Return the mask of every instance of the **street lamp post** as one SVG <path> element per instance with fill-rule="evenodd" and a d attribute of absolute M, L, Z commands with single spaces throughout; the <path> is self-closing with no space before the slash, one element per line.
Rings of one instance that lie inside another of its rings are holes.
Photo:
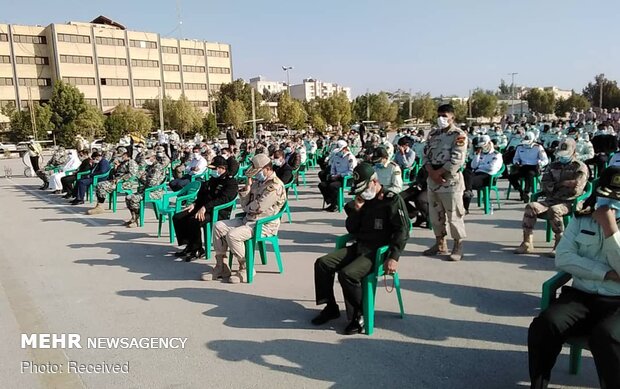
<path fill-rule="evenodd" d="M 514 114 L 514 109 L 515 91 L 514 76 L 519 74 L 515 72 L 512 72 L 507 74 L 511 76 L 511 93 L 512 97 L 511 108 L 511 113 Z"/>
<path fill-rule="evenodd" d="M 291 66 L 282 66 L 282 70 L 286 72 L 287 82 L 287 91 L 290 97 L 290 82 L 289 71 L 293 69 L 293 67 Z"/>

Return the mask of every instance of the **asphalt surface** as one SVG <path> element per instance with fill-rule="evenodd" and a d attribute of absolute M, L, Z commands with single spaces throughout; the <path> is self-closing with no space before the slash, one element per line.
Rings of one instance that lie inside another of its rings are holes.
<path fill-rule="evenodd" d="M 523 207 L 517 200 L 503 201 L 502 209 L 487 217 L 473 204 L 465 223 L 469 234 L 462 263 L 452 263 L 420 255 L 433 241 L 431 230 L 415 229 L 399 265 L 406 316 L 400 320 L 395 293 L 388 294 L 380 280 L 377 299 L 376 326 L 374 335 L 343 336 L 344 316 L 324 327 L 313 327 L 308 321 L 319 311 L 314 303 L 313 260 L 331 250 L 336 236 L 344 233 L 344 214 L 322 212 L 315 171 L 308 174 L 309 188 L 301 187 L 299 200 L 290 200 L 293 223 L 284 222 L 279 232 L 285 272 L 279 275 L 272 253 L 266 266 L 260 265 L 253 285 L 198 281 L 200 275 L 215 261 L 173 262 L 174 246 L 168 243 L 167 226 L 163 237 L 157 238 L 157 224 L 152 212 L 148 212 L 144 228 L 126 229 L 121 224 L 129 215 L 121 199 L 118 212 L 86 217 L 87 206 L 71 206 L 59 197 L 38 190 L 39 179 L 23 177 L 21 160 L 0 160 L 0 175 L 9 166 L 15 174 L 13 178 L 0 178 L 0 344 L 0 388 L 355 388 L 511 388 L 528 387 L 527 358 L 527 326 L 538 312 L 541 284 L 554 273 L 552 260 L 536 255 L 517 256 L 511 253 L 521 239 L 520 227 Z M 21 333 L 77 333 L 83 337 L 186 337 L 185 349 L 34 349 L 21 347 Z M 599 387 L 591 354 L 584 352 L 582 372 L 577 376 L 568 375 L 568 348 L 564 349 L 551 378 L 556 388 Z M 129 363 L 129 373 L 75 373 L 39 374 L 23 369 L 25 361 L 37 366 L 54 362 L 67 368 L 68 360 L 83 363 Z M 544 242 L 544 225 L 540 221 L 535 236 L 536 242 Z M 551 244 L 537 243 L 538 252 L 548 251 Z M 343 308 L 340 288 L 336 283 L 337 295 Z"/>

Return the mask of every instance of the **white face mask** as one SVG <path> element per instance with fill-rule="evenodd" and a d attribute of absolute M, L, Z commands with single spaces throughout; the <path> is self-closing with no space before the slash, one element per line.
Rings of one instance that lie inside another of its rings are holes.
<path fill-rule="evenodd" d="M 149 159 L 150 160 L 147 160 L 145 161 L 146 165 L 150 166 L 154 164 L 154 161 Z"/>
<path fill-rule="evenodd" d="M 199 159 L 201 156 L 201 154 L 199 153 L 194 153 L 194 157 L 195 159 Z"/>
<path fill-rule="evenodd" d="M 371 187 L 368 187 L 367 189 L 363 191 L 360 195 L 361 198 L 367 201 L 371 200 L 375 198 L 376 194 L 375 190 Z"/>
<path fill-rule="evenodd" d="M 449 125 L 449 119 L 446 117 L 441 116 L 437 118 L 437 124 L 439 129 L 444 129 L 448 127 Z"/>

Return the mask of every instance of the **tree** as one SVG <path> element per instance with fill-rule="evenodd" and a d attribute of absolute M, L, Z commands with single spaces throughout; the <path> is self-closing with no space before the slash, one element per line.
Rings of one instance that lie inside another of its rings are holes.
<path fill-rule="evenodd" d="M 304 127 L 307 118 L 307 114 L 301 102 L 297 100 L 293 100 L 287 93 L 283 93 L 279 101 L 279 121 L 288 127 L 294 129 L 300 129 Z"/>
<path fill-rule="evenodd" d="M 242 102 L 246 113 L 251 113 L 252 111 L 251 95 L 252 87 L 242 79 L 237 79 L 231 83 L 223 84 L 218 92 L 216 96 L 216 111 L 218 116 L 222 114 L 226 108 L 225 99 L 227 96 L 230 100 Z M 255 103 L 258 108 L 262 99 L 262 97 L 260 93 L 255 93 Z"/>
<path fill-rule="evenodd" d="M 361 120 L 367 120 L 368 106 L 370 113 L 370 120 L 381 122 L 393 122 L 396 120 L 398 113 L 398 103 L 390 100 L 389 95 L 385 92 L 381 92 L 377 94 L 371 94 L 358 96 L 353 103 L 353 118 L 358 121 Z"/>
<path fill-rule="evenodd" d="M 215 115 L 211 113 L 209 113 L 204 117 L 203 122 L 203 131 L 205 134 L 207 138 L 216 138 L 219 134 L 219 129 L 217 125 L 217 121 Z"/>
<path fill-rule="evenodd" d="M 51 118 L 51 122 L 53 123 L 57 141 L 64 146 L 69 146 L 73 144 L 76 135 L 91 130 L 85 129 L 78 125 L 88 123 L 93 119 L 92 115 L 92 111 L 89 111 L 89 105 L 84 101 L 84 96 L 76 87 L 59 80 L 54 85 L 52 94 L 49 105 L 52 113 Z M 78 122 L 81 116 L 82 122 Z M 89 117 L 82 117 L 84 115 Z"/>
<path fill-rule="evenodd" d="M 132 133 L 138 133 L 142 135 L 147 135 L 152 127 L 152 119 L 145 113 L 123 104 L 122 104 L 115 107 L 114 111 L 106 118 L 104 125 L 106 132 L 106 142 L 111 143 L 115 143 L 119 141 L 122 136 Z"/>
<path fill-rule="evenodd" d="M 175 118 L 175 102 L 170 96 L 166 96 L 162 99 L 163 113 L 164 129 L 169 129 L 173 128 L 173 122 Z M 143 108 L 149 111 L 153 119 L 153 123 L 156 129 L 161 127 L 160 120 L 159 108 L 160 104 L 158 99 L 152 99 L 147 101 L 143 104 Z"/>
<path fill-rule="evenodd" d="M 555 104 L 555 94 L 550 90 L 546 90 L 535 88 L 530 90 L 527 94 L 525 98 L 527 100 L 529 109 L 535 112 L 543 114 L 550 114 L 554 112 Z"/>
<path fill-rule="evenodd" d="M 351 112 L 351 105 L 345 93 L 341 92 L 324 99 L 318 99 L 318 109 L 324 121 L 333 126 L 341 125 L 346 126 L 351 122 L 352 115 Z"/>
<path fill-rule="evenodd" d="M 87 105 L 87 109 L 76 119 L 75 123 L 77 128 L 81 129 L 80 134 L 87 135 L 91 140 L 97 137 L 104 136 L 104 116 L 102 112 L 96 107 L 91 105 Z"/>
<path fill-rule="evenodd" d="M 222 121 L 227 124 L 233 125 L 236 129 L 242 129 L 244 123 L 247 119 L 246 110 L 242 101 L 238 100 L 233 100 L 228 97 L 224 97 L 223 106 L 222 116 Z"/>
<path fill-rule="evenodd" d="M 27 140 L 33 136 L 32 122 L 31 118 L 30 107 L 23 110 L 17 110 L 12 103 L 2 109 L 2 114 L 6 116 L 10 119 L 10 130 L 9 137 L 12 142 L 18 142 Z M 53 125 L 51 121 L 52 112 L 48 105 L 42 106 L 35 102 L 33 108 L 35 118 L 35 122 L 37 130 L 36 139 L 42 139 L 47 138 L 47 132 L 53 130 Z"/>
<path fill-rule="evenodd" d="M 599 106 L 601 88 L 602 86 L 602 108 L 611 109 L 620 106 L 620 89 L 617 85 L 616 81 L 609 80 L 602 74 L 595 76 L 594 83 L 590 82 L 582 91 L 583 96 L 589 101 L 592 106 Z"/>
<path fill-rule="evenodd" d="M 499 91 L 500 94 L 506 96 L 504 95 L 509 95 L 511 92 L 511 87 L 506 84 L 504 80 L 505 79 L 501 79 L 500 84 L 498 87 Z"/>
<path fill-rule="evenodd" d="M 203 126 L 203 114 L 198 108 L 188 101 L 188 100 L 183 94 L 173 105 L 172 114 L 170 125 L 172 129 L 176 130 L 179 134 L 184 135 L 192 134 L 201 130 Z"/>
<path fill-rule="evenodd" d="M 590 107 L 590 103 L 588 101 L 584 96 L 574 93 L 567 99 L 560 98 L 556 101 L 555 110 L 555 114 L 560 117 L 563 117 L 574 108 L 578 110 L 586 110 Z"/>
<path fill-rule="evenodd" d="M 437 106 L 436 102 L 431 98 L 430 93 L 424 94 L 419 94 L 413 99 L 412 104 L 412 116 L 415 118 L 424 122 L 429 122 L 435 119 L 436 116 Z"/>
<path fill-rule="evenodd" d="M 259 119 L 263 119 L 263 122 L 271 122 L 273 118 L 273 116 L 271 110 L 269 106 L 265 104 L 263 104 L 258 107 L 256 111 L 256 118 Z"/>
<path fill-rule="evenodd" d="M 490 118 L 494 116 L 497 112 L 497 106 L 498 98 L 494 95 L 486 92 L 482 90 L 478 89 L 471 96 L 471 108 L 473 117 L 483 117 Z"/>
<path fill-rule="evenodd" d="M 451 103 L 454 108 L 455 117 L 455 121 L 458 122 L 466 122 L 468 115 L 468 104 L 465 102 L 460 101 L 462 100 L 453 100 Z"/>

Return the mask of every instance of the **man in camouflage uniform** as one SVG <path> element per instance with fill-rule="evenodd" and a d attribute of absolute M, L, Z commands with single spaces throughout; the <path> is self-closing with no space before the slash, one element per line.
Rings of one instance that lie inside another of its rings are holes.
<path fill-rule="evenodd" d="M 538 216 L 545 214 L 555 235 L 555 241 L 553 249 L 549 256 L 554 257 L 556 248 L 562 236 L 564 229 L 563 216 L 571 212 L 573 200 L 583 193 L 588 177 L 588 168 L 584 163 L 576 159 L 576 142 L 571 138 L 567 138 L 560 143 L 555 154 L 557 159 L 549 165 L 543 175 L 541 185 L 546 200 L 528 203 L 525 208 L 523 219 L 523 242 L 514 252 L 518 254 L 528 254 L 533 252 L 533 230 Z"/>
<path fill-rule="evenodd" d="M 49 188 L 49 175 L 53 172 L 53 168 L 63 166 L 67 163 L 68 157 L 64 147 L 60 146 L 54 151 L 52 156 L 45 166 L 46 169 L 39 169 L 36 173 L 39 178 L 43 181 L 43 186 L 39 189 L 44 190 Z"/>
<path fill-rule="evenodd" d="M 119 147 L 113 162 L 112 170 L 110 173 L 110 177 L 108 180 L 98 183 L 96 189 L 97 201 L 97 205 L 93 208 L 87 211 L 87 215 L 94 215 L 103 213 L 105 210 L 103 206 L 108 195 L 116 190 L 117 183 L 121 180 L 127 180 L 138 175 L 139 166 L 129 155 L 128 150 L 124 147 Z M 127 190 L 136 187 L 138 183 L 130 182 L 123 182 L 123 189 Z"/>
<path fill-rule="evenodd" d="M 157 156 L 157 152 L 149 151 L 145 153 L 145 161 L 148 167 L 141 174 L 138 179 L 139 183 L 139 187 L 137 193 L 126 196 L 126 204 L 131 214 L 131 219 L 124 224 L 129 228 L 136 228 L 139 224 L 140 204 L 144 197 L 144 189 L 162 184 L 166 178 L 166 173 L 164 165 L 162 163 L 162 157 Z M 158 190 L 150 193 L 150 197 L 153 199 L 157 199 L 162 197 L 164 193 L 164 190 Z"/>
<path fill-rule="evenodd" d="M 254 232 L 255 222 L 259 219 L 275 215 L 281 210 L 286 200 L 286 192 L 283 184 L 273 169 L 271 160 L 266 154 L 258 154 L 251 159 L 252 166 L 246 171 L 248 183 L 239 193 L 239 203 L 246 214 L 243 218 L 239 218 L 217 222 L 214 231 L 213 244 L 215 252 L 216 264 L 212 272 L 203 274 L 203 280 L 213 280 L 221 278 L 231 283 L 247 282 L 246 274 L 245 241 L 251 239 Z M 270 236 L 277 233 L 280 223 L 279 218 L 264 225 L 262 231 L 263 236 Z M 224 260 L 229 247 L 233 257 L 239 264 L 239 270 L 232 274 L 230 269 Z"/>
<path fill-rule="evenodd" d="M 449 104 L 445 104 L 438 107 L 438 127 L 431 132 L 424 151 L 423 164 L 428 174 L 427 184 L 428 190 L 429 214 L 436 240 L 435 244 L 424 252 L 424 255 L 448 254 L 446 238 L 447 232 L 446 224 L 449 224 L 451 235 L 454 240 L 453 250 L 449 257 L 450 261 L 459 261 L 462 257 L 462 242 L 466 235 L 463 217 L 465 213 L 463 201 L 463 193 L 465 188 L 463 176 L 461 170 L 464 166 L 467 153 L 467 134 L 459 128 L 454 125 L 454 108 Z"/>

